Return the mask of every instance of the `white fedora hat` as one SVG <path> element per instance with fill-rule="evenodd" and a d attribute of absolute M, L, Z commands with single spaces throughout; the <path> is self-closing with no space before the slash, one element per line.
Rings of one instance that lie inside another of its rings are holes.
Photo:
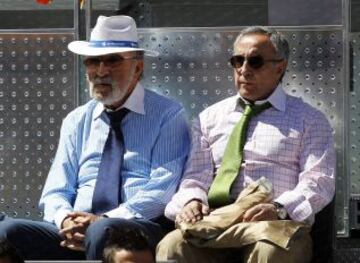
<path fill-rule="evenodd" d="M 96 24 L 91 33 L 90 41 L 73 41 L 68 44 L 68 49 L 76 54 L 86 56 L 100 56 L 115 53 L 134 51 L 144 51 L 144 54 L 148 56 L 158 56 L 159 52 L 139 48 L 136 24 L 133 18 L 121 15 L 119 16 L 113 16 L 109 17 L 103 16 L 99 16 Z"/>

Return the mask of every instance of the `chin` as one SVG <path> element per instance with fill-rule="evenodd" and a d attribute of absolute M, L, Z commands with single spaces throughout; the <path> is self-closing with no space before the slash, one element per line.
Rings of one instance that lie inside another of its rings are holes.
<path fill-rule="evenodd" d="M 239 94 L 240 92 L 240 94 L 243 98 L 248 100 L 252 100 L 254 99 L 252 93 L 247 91 L 248 90 L 240 89 Z"/>
<path fill-rule="evenodd" d="M 92 91 L 91 93 L 90 91 L 90 97 L 98 101 L 102 101 L 107 99 L 107 98 L 106 94 L 100 93 L 101 92 L 96 92 Z"/>
<path fill-rule="evenodd" d="M 116 102 L 111 98 L 103 97 L 94 97 L 94 99 L 103 104 L 107 106 L 110 106 Z"/>

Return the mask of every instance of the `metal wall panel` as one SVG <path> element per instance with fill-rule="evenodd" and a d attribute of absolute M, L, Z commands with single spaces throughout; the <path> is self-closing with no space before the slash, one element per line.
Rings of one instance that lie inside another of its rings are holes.
<path fill-rule="evenodd" d="M 351 33 L 352 61 L 352 73 L 350 99 L 349 97 L 350 107 L 349 140 L 350 161 L 349 165 L 350 169 L 350 193 L 353 195 L 360 195 L 360 132 L 360 66 L 360 33 Z"/>
<path fill-rule="evenodd" d="M 346 249 L 336 249 L 334 252 L 334 261 L 332 262 L 339 263 L 355 263 L 360 262 L 360 249 L 356 248 L 350 248 Z M 357 245 L 358 247 L 358 244 Z"/>
<path fill-rule="evenodd" d="M 360 156 L 360 140 L 359 136 L 360 132 L 360 126 L 359 122 L 360 110 L 360 63 L 359 59 L 360 53 L 360 32 L 355 32 L 350 34 L 350 53 L 351 51 L 350 70 L 351 75 L 350 82 L 349 111 L 349 123 L 348 127 L 349 141 L 349 182 L 350 186 L 349 190 L 351 199 L 350 200 L 349 214 L 350 224 L 350 229 L 360 230 L 360 166 L 358 161 Z"/>
<path fill-rule="evenodd" d="M 10 216 L 37 219 L 42 219 L 42 213 L 38 210 L 37 205 L 45 179 L 49 170 L 51 161 L 56 151 L 61 122 L 68 112 L 76 106 L 76 93 L 74 73 L 75 69 L 75 57 L 66 48 L 68 42 L 74 40 L 74 33 L 43 33 L 26 31 L 13 33 L 0 32 L 0 211 Z"/>

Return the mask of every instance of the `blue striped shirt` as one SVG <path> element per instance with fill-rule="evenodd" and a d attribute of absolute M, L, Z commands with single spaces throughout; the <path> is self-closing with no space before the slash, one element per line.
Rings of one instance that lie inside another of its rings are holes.
<path fill-rule="evenodd" d="M 121 217 L 125 218 L 136 217 L 150 219 L 162 216 L 165 207 L 176 190 L 180 179 L 189 149 L 190 142 L 188 126 L 185 116 L 185 111 L 179 104 L 155 93 L 144 89 L 139 84 L 123 106 L 131 110 L 122 121 L 122 129 L 124 137 L 125 151 L 122 172 L 122 182 L 121 195 L 123 203 L 117 208 L 106 213 L 111 217 Z M 40 208 L 44 210 L 44 220 L 56 224 L 59 228 L 66 214 L 72 211 L 91 211 L 92 197 L 103 150 L 109 131 L 109 121 L 104 111 L 103 105 L 94 100 L 92 100 L 86 104 L 72 111 L 63 121 L 57 152 L 46 182 L 40 201 Z"/>

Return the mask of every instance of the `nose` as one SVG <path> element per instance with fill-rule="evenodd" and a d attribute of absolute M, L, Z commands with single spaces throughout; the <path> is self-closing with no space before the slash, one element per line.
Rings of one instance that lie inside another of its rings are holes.
<path fill-rule="evenodd" d="M 251 75 L 252 71 L 252 69 L 248 63 L 248 62 L 249 61 L 245 60 L 242 66 L 237 68 L 235 68 L 236 73 L 239 75 L 247 76 Z"/>
<path fill-rule="evenodd" d="M 102 77 L 108 75 L 110 71 L 110 68 L 107 66 L 105 64 L 102 60 L 97 68 L 96 72 L 99 77 Z"/>

